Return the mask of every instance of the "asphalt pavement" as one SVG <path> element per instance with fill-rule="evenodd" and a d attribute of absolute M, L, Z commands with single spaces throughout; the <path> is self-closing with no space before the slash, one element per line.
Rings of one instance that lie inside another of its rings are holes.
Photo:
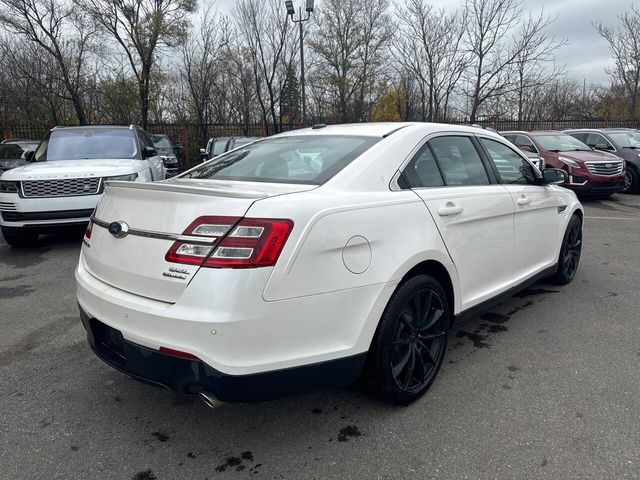
<path fill-rule="evenodd" d="M 12 249 L 0 239 L 0 479 L 8 479 L 304 479 L 616 479 L 640 477 L 640 196 L 616 195 L 607 201 L 586 201 L 583 257 L 576 279 L 564 288 L 540 282 L 485 314 L 455 327 L 442 371 L 430 391 L 422 399 L 408 407 L 392 407 L 372 399 L 357 386 L 317 392 L 260 404 L 222 404 L 211 410 L 196 398 L 184 397 L 137 382 L 103 364 L 88 348 L 75 303 L 73 274 L 82 236 L 43 237 L 36 248 Z"/>

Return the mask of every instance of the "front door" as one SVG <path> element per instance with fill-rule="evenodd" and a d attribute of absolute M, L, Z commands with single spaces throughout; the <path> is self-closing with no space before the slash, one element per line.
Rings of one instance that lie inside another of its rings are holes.
<path fill-rule="evenodd" d="M 511 195 L 514 207 L 514 243 L 513 274 L 516 285 L 557 262 L 557 247 L 560 243 L 558 236 L 561 231 L 560 198 L 552 187 L 540 185 L 532 166 L 514 149 L 504 143 L 492 139 L 481 137 L 480 141 L 497 172 L 498 179 Z"/>

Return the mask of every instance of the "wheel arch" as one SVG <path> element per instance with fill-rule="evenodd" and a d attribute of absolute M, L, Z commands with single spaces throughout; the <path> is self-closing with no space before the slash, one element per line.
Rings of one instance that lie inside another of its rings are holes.
<path fill-rule="evenodd" d="M 398 286 L 402 285 L 407 280 L 417 275 L 424 274 L 429 275 L 436 279 L 442 286 L 447 296 L 447 300 L 452 313 L 450 323 L 452 323 L 455 316 L 456 306 L 456 301 L 457 299 L 454 286 L 452 276 L 447 268 L 443 264 L 436 260 L 431 259 L 420 262 L 410 269 L 403 277 Z"/>

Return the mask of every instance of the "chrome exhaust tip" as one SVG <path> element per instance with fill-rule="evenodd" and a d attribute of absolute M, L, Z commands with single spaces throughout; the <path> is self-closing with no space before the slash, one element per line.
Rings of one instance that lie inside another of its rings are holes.
<path fill-rule="evenodd" d="M 201 391 L 197 393 L 199 397 L 203 402 L 204 404 L 213 409 L 215 409 L 219 402 L 213 395 Z"/>

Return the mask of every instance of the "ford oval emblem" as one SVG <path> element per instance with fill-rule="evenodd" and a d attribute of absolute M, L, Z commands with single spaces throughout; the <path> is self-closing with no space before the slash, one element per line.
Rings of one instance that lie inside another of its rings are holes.
<path fill-rule="evenodd" d="M 109 233 L 116 238 L 123 238 L 127 236 L 129 231 L 129 226 L 126 222 L 122 221 L 116 221 L 109 224 L 108 229 Z"/>

